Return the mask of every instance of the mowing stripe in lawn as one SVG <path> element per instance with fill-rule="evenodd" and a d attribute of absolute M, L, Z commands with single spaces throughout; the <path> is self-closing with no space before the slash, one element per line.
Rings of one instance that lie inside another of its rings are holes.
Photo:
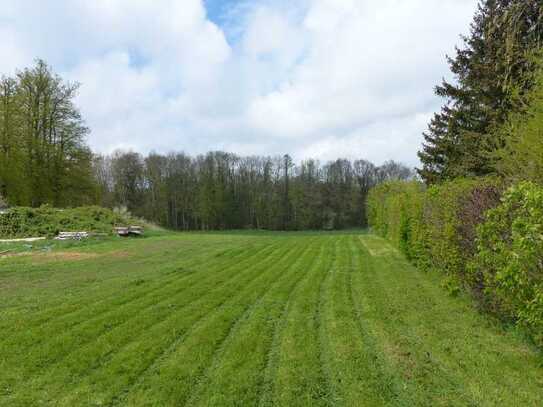
<path fill-rule="evenodd" d="M 233 276 L 236 269 L 246 264 L 252 264 L 253 254 L 246 259 L 239 261 L 232 260 L 231 264 L 217 264 L 215 269 L 209 268 L 205 278 L 198 280 L 194 275 L 191 282 L 181 278 L 177 281 L 172 281 L 163 284 L 155 290 L 151 290 L 138 296 L 126 295 L 106 308 L 96 309 L 84 309 L 79 313 L 73 316 L 66 322 L 61 320 L 59 325 L 48 327 L 42 326 L 24 333 L 18 337 L 11 338 L 11 343 L 0 343 L 0 350 L 4 347 L 12 349 L 13 357 L 17 357 L 16 349 L 33 346 L 36 352 L 47 350 L 43 355 L 44 359 L 38 363 L 34 357 L 32 365 L 46 366 L 59 354 L 65 357 L 69 352 L 71 340 L 73 344 L 71 348 L 76 348 L 119 325 L 130 321 L 131 317 L 137 316 L 136 312 L 152 306 L 159 306 L 161 302 L 156 303 L 156 298 L 163 298 L 162 302 L 170 301 L 172 297 L 190 290 L 192 296 L 207 290 L 207 281 L 213 281 L 218 285 L 222 280 L 227 281 L 231 274 L 224 272 L 231 269 Z M 48 341 L 49 333 L 58 331 L 62 332 L 61 336 L 56 336 Z M 274 247 L 270 247 L 265 251 L 271 251 Z"/>
<path fill-rule="evenodd" d="M 337 391 L 333 381 L 333 373 L 331 367 L 331 362 L 329 358 L 329 350 L 328 336 L 326 331 L 328 328 L 326 322 L 326 316 L 325 312 L 328 301 L 327 296 L 329 292 L 329 287 L 333 278 L 333 273 L 336 272 L 337 262 L 338 246 L 342 237 L 338 237 L 333 243 L 333 249 L 330 254 L 330 265 L 325 277 L 319 287 L 319 300 L 317 309 L 318 343 L 319 351 L 318 353 L 322 371 L 327 384 L 328 392 L 328 402 L 333 405 L 338 398 Z"/>
<path fill-rule="evenodd" d="M 54 363 L 61 366 L 54 369 L 55 374 L 49 374 L 32 384 L 39 388 L 45 386 L 48 380 L 53 380 L 60 386 L 72 383 L 74 379 L 91 369 L 99 367 L 101 359 L 105 357 L 112 357 L 117 353 L 123 350 L 125 345 L 136 339 L 137 335 L 156 326 L 160 327 L 172 319 L 176 312 L 182 311 L 185 305 L 189 305 L 193 308 L 197 307 L 198 301 L 195 305 L 191 305 L 191 301 L 196 300 L 202 301 L 204 294 L 212 293 L 224 286 L 228 287 L 241 280 L 240 287 L 247 282 L 247 278 L 255 278 L 251 270 L 260 267 L 265 267 L 277 257 L 281 248 L 271 247 L 260 261 L 250 263 L 251 268 L 240 272 L 238 268 L 246 266 L 245 262 L 240 262 L 230 270 L 227 275 L 222 276 L 222 280 L 210 277 L 215 275 L 210 271 L 207 280 L 198 282 L 199 290 L 190 290 L 187 294 L 183 291 L 174 297 L 156 297 L 154 301 L 144 310 L 135 310 L 127 309 L 126 314 L 132 323 L 128 326 L 126 321 L 114 328 L 104 330 L 102 325 L 88 327 L 90 335 L 95 334 L 92 338 L 73 348 L 73 357 L 70 351 Z M 169 306 L 179 301 L 175 309 Z M 161 300 L 156 302 L 156 298 Z"/>
<path fill-rule="evenodd" d="M 26 320 L 26 324 L 19 324 L 15 326 L 19 331 L 37 325 L 49 322 L 81 311 L 83 307 L 94 306 L 98 304 L 104 304 L 108 308 L 124 301 L 125 297 L 119 295 L 119 289 L 130 289 L 130 294 L 137 298 L 141 292 L 150 292 L 148 287 L 141 287 L 133 286 L 133 281 L 137 281 L 135 274 L 124 269 L 132 270 L 142 267 L 137 264 L 124 265 L 122 270 L 116 270 L 117 275 L 100 281 L 99 292 L 90 291 L 84 296 L 77 296 L 78 301 L 55 306 L 48 305 L 43 311 L 32 313 L 32 317 Z M 179 280 L 179 275 L 170 275 L 181 270 L 184 278 L 190 278 L 192 274 L 206 274 L 209 270 L 203 266 L 214 265 L 227 266 L 238 261 L 238 257 L 242 257 L 247 254 L 252 258 L 269 246 L 263 245 L 259 249 L 249 248 L 238 251 L 234 257 L 226 259 L 224 257 L 208 256 L 202 260 L 198 255 L 202 252 L 208 252 L 207 248 L 200 248 L 196 253 L 187 253 L 190 255 L 189 262 L 185 260 L 173 262 L 157 261 L 158 268 L 154 270 L 152 276 L 147 270 L 143 276 L 147 278 L 152 277 L 152 282 L 165 284 L 174 280 Z M 13 322 L 6 314 L 2 314 L 3 321 L 0 327 L 9 327 L 11 332 L 14 328 Z M 116 278 L 124 281 L 126 286 L 114 285 L 112 280 Z M 10 311 L 16 315 L 22 310 L 13 307 Z M 198 266 L 198 270 L 191 270 L 187 274 L 187 268 Z M 74 268 L 73 263 L 64 267 Z M 84 319 L 86 315 L 79 315 L 79 318 Z M 107 283 L 106 290 L 101 286 Z M 81 268 L 85 264 L 76 264 Z M 91 312 L 96 315 L 94 308 Z M 113 298 L 114 302 L 110 302 Z"/>
<path fill-rule="evenodd" d="M 84 260 L 26 265 L 22 259 L 5 259 L 0 266 L 0 298 L 5 299 L 0 309 L 0 405 L 9 407 L 98 405 L 117 406 L 221 405 L 298 406 L 539 406 L 543 395 L 543 366 L 541 353 L 515 331 L 475 311 L 468 296 L 451 297 L 441 286 L 442 274 L 419 272 L 386 241 L 373 235 L 350 233 L 261 233 L 248 234 L 180 234 L 83 246 L 82 251 L 96 254 Z M 123 259 L 108 254 L 123 252 L 129 257 Z"/>
<path fill-rule="evenodd" d="M 63 401 L 66 406 L 97 399 L 101 402 L 121 401 L 130 393 L 132 388 L 147 384 L 144 380 L 148 377 L 154 378 L 158 369 L 162 380 L 167 381 L 168 373 L 163 371 L 178 353 L 184 354 L 182 349 L 188 346 L 195 346 L 193 339 L 197 337 L 196 346 L 201 346 L 190 356 L 198 356 L 209 350 L 198 335 L 202 335 L 214 345 L 221 337 L 213 337 L 213 333 L 220 334 L 224 324 L 231 322 L 230 318 L 238 316 L 241 305 L 250 300 L 258 291 L 267 287 L 274 277 L 275 270 L 289 263 L 305 249 L 307 241 L 287 247 L 282 246 L 283 250 L 260 267 L 250 269 L 247 276 L 229 287 L 213 290 L 200 301 L 194 304 L 183 312 L 175 312 L 165 325 L 144 333 L 130 346 L 126 347 L 107 363 L 90 375 Z M 143 355 L 140 359 L 133 361 L 134 352 Z M 110 381 L 112 376 L 117 378 L 113 386 Z M 127 372 L 126 363 L 133 363 Z M 194 369 L 196 365 L 189 366 Z M 177 363 L 172 368 L 177 368 Z M 176 378 L 181 382 L 181 378 Z"/>
<path fill-rule="evenodd" d="M 360 286 L 360 282 L 371 277 L 370 271 L 366 260 L 370 254 L 362 249 L 359 237 L 353 237 L 349 242 L 349 246 L 351 258 L 351 272 L 349 275 L 349 293 L 351 306 L 353 310 L 355 322 L 360 332 L 361 336 L 362 347 L 364 351 L 360 356 L 366 365 L 370 367 L 367 373 L 367 382 L 371 382 L 374 387 L 381 389 L 382 404 L 386 405 L 405 406 L 409 406 L 413 405 L 410 398 L 406 398 L 406 394 L 403 382 L 394 371 L 383 354 L 382 350 L 377 344 L 375 334 L 368 325 L 366 320 L 372 309 L 363 307 L 365 293 Z"/>
<path fill-rule="evenodd" d="M 373 406 L 385 405 L 389 394 L 386 382 L 380 382 L 376 380 L 379 376 L 369 354 L 369 349 L 365 348 L 361 333 L 356 321 L 356 316 L 351 299 L 351 278 L 353 271 L 353 266 L 350 261 L 350 242 L 353 237 L 347 236 L 336 242 L 336 249 L 333 266 L 323 288 L 322 319 L 321 329 L 323 348 L 323 362 L 328 373 L 332 388 L 332 404 L 348 406 L 352 405 Z"/>
<path fill-rule="evenodd" d="M 307 276 L 290 298 L 282 319 L 275 332 L 264 376 L 259 403 L 260 406 L 289 406 L 293 405 L 304 406 L 329 405 L 329 387 L 323 372 L 319 356 L 318 319 L 319 288 L 328 272 L 331 264 L 331 255 L 334 249 L 334 238 L 325 237 L 325 246 L 318 262 L 312 267 Z"/>
<path fill-rule="evenodd" d="M 322 238 L 315 242 L 304 256 L 299 258 L 290 266 L 288 271 L 264 294 L 238 322 L 215 356 L 214 360 L 196 388 L 192 390 L 192 395 L 186 404 L 190 406 L 225 405 L 257 405 L 261 395 L 265 376 L 265 369 L 270 355 L 274 332 L 284 314 L 290 300 L 300 284 L 313 276 L 313 272 L 320 264 L 326 242 Z"/>
<path fill-rule="evenodd" d="M 227 302 L 217 311 L 204 320 L 181 341 L 174 351 L 152 369 L 148 373 L 136 387 L 128 399 L 128 404 L 135 404 L 144 403 L 147 394 L 151 394 L 157 405 L 180 405 L 184 404 L 198 381 L 204 379 L 207 366 L 214 366 L 214 361 L 221 355 L 221 351 L 236 331 L 237 327 L 258 303 L 263 294 L 283 281 L 296 276 L 296 269 L 292 266 L 298 259 L 308 257 L 314 239 L 308 239 L 305 243 L 302 251 L 297 251 L 285 257 L 284 261 L 280 261 L 266 272 L 266 278 L 261 280 L 258 285 L 241 293 Z"/>

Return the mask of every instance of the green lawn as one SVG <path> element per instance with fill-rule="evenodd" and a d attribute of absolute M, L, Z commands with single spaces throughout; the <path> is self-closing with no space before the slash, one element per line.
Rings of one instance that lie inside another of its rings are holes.
<path fill-rule="evenodd" d="M 540 406 L 543 399 L 543 358 L 523 337 L 476 312 L 469 298 L 452 298 L 441 288 L 439 275 L 419 272 L 383 239 L 362 233 L 236 233 L 167 234 L 133 240 L 116 240 L 56 247 L 49 251 L 0 259 L 0 406 L 114 406 L 118 405 L 193 406 L 381 406 Z"/>

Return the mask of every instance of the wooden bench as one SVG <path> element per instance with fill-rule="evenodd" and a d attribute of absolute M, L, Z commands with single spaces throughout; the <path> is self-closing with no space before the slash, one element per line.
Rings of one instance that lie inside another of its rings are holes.
<path fill-rule="evenodd" d="M 125 226 L 121 227 L 117 227 L 115 228 L 115 232 L 120 236 L 124 237 L 131 236 L 139 236 L 143 235 L 143 227 L 139 226 L 129 226 L 123 227 Z"/>

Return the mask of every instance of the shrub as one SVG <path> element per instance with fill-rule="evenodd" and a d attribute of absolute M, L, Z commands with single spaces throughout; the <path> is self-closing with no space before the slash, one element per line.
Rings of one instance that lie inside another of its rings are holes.
<path fill-rule="evenodd" d="M 468 263 L 474 255 L 476 250 L 475 242 L 477 225 L 485 220 L 485 211 L 498 205 L 502 187 L 497 180 L 490 178 L 483 179 L 460 179 L 425 189 L 420 182 L 393 182 L 379 185 L 370 192 L 368 204 L 369 223 L 374 231 L 390 240 L 397 247 L 414 263 L 423 270 L 436 269 L 447 274 L 447 287 L 462 286 L 469 287 L 480 297 L 483 288 L 479 282 L 466 272 Z"/>
<path fill-rule="evenodd" d="M 422 201 L 424 188 L 421 183 L 414 181 L 407 182 L 397 181 L 391 181 L 380 185 L 372 189 L 368 197 L 368 220 L 370 225 L 375 232 L 389 239 L 411 259 L 418 259 L 423 241 L 422 218 Z"/>
<path fill-rule="evenodd" d="M 522 182 L 507 191 L 501 204 L 488 212 L 486 221 L 477 228 L 477 253 L 469 267 L 474 279 L 483 282 L 485 299 L 502 315 L 513 319 L 528 329 L 539 343 L 543 345 L 543 188 L 529 182 Z"/>
<path fill-rule="evenodd" d="M 426 230 L 427 250 L 426 254 L 428 263 L 434 268 L 445 272 L 449 275 L 457 277 L 462 283 L 470 285 L 471 281 L 466 279 L 466 267 L 468 262 L 474 254 L 475 248 L 476 227 L 484 220 L 486 211 L 499 204 L 499 200 L 501 188 L 496 180 L 488 178 L 486 179 L 459 179 L 429 188 L 424 198 L 424 206 L 423 223 Z"/>
<path fill-rule="evenodd" d="M 47 206 L 43 206 L 38 208 L 16 207 L 11 209 L 6 213 L 0 215 L 0 238 L 14 238 L 34 236 L 54 236 L 60 231 L 86 231 L 104 233 L 112 233 L 112 226 L 130 223 L 130 219 L 125 215 L 118 214 L 108 209 L 95 206 L 74 208 L 72 209 L 57 209 Z"/>
<path fill-rule="evenodd" d="M 522 182 L 503 192 L 503 185 L 494 178 L 456 180 L 425 189 L 421 184 L 396 182 L 380 185 L 370 192 L 368 202 L 369 222 L 374 231 L 387 238 L 421 268 L 438 270 L 447 273 L 442 286 L 455 295 L 461 287 L 469 289 L 483 308 L 527 328 L 538 344 L 543 345 L 543 188 L 531 182 Z"/>

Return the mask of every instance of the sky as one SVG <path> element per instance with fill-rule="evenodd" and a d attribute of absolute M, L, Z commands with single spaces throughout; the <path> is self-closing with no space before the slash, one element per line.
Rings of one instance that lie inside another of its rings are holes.
<path fill-rule="evenodd" d="M 446 58 L 460 42 L 460 35 L 467 33 L 478 0 L 76 0 L 2 0 L 0 12 L 0 74 L 12 75 L 16 70 L 32 65 L 36 58 L 44 58 L 64 79 L 82 83 L 76 102 L 91 130 L 88 141 L 93 150 L 106 153 L 119 149 L 133 150 L 143 153 L 181 151 L 193 154 L 222 150 L 244 155 L 273 155 L 289 153 L 297 160 L 313 158 L 325 161 L 338 158 L 367 159 L 378 164 L 391 159 L 418 166 L 417 152 L 422 144 L 422 135 L 432 114 L 440 108 L 442 101 L 434 95 L 433 88 L 444 78 L 450 79 Z"/>

